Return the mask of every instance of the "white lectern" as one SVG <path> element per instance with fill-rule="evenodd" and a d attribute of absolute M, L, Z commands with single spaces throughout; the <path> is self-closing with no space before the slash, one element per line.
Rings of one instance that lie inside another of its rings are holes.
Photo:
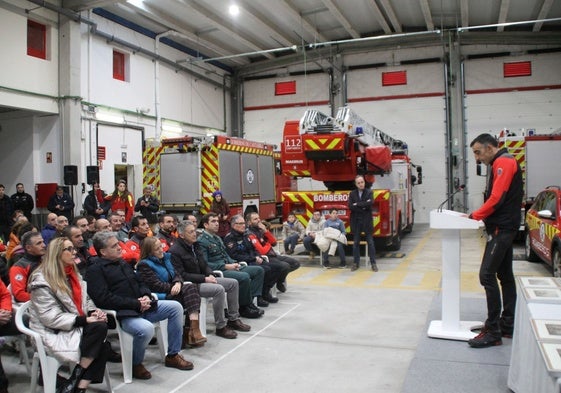
<path fill-rule="evenodd" d="M 430 215 L 430 228 L 440 229 L 442 233 L 442 320 L 435 320 L 431 322 L 427 333 L 429 337 L 465 341 L 477 336 L 472 330 L 482 326 L 484 322 L 478 321 L 460 321 L 460 274 L 461 270 L 460 247 L 460 229 L 477 229 L 482 226 L 484 222 L 469 219 L 465 214 L 449 210 L 431 210 Z"/>

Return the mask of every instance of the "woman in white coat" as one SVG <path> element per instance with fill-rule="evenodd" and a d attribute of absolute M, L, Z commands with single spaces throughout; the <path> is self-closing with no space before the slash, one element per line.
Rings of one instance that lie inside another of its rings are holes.
<path fill-rule="evenodd" d="M 30 327 L 41 335 L 44 344 L 48 353 L 62 362 L 72 362 L 77 364 L 67 382 L 57 387 L 57 393 L 65 393 L 84 392 L 91 382 L 98 383 L 103 381 L 105 366 L 109 352 L 109 347 L 105 340 L 107 333 L 107 316 L 90 301 L 87 295 L 87 288 L 75 265 L 76 250 L 70 240 L 64 237 L 54 239 L 50 242 L 43 262 L 30 278 L 28 288 L 31 296 L 30 315 Z"/>

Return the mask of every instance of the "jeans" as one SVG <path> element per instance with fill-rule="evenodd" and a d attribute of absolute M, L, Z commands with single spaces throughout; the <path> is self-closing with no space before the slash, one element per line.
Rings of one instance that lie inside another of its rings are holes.
<path fill-rule="evenodd" d="M 361 232 L 365 232 L 365 239 L 367 243 L 368 251 L 369 258 L 372 265 L 376 264 L 375 255 L 376 257 L 376 252 L 373 238 L 372 233 L 372 227 L 371 223 L 360 222 L 352 227 L 351 226 L 351 230 L 353 234 L 353 261 L 355 265 L 360 265 L 360 248 Z"/>
<path fill-rule="evenodd" d="M 295 234 L 290 235 L 285 239 L 284 240 L 284 248 L 285 252 L 288 252 L 289 250 L 294 251 L 299 239 L 299 234 L 297 233 L 293 233 Z"/>
<path fill-rule="evenodd" d="M 314 237 L 310 236 L 305 236 L 303 240 L 303 244 L 306 250 L 310 252 L 314 252 L 317 254 L 321 253 L 320 252 L 319 248 L 313 243 L 315 239 Z"/>
<path fill-rule="evenodd" d="M 168 339 L 168 355 L 174 355 L 180 352 L 181 348 L 183 329 L 183 307 L 179 302 L 172 300 L 158 300 L 157 309 L 153 311 L 147 311 L 139 317 L 124 318 L 120 321 L 122 329 L 133 336 L 133 365 L 141 364 L 144 358 L 146 348 L 151 339 L 154 335 L 154 327 L 153 323 L 167 319 L 168 321 L 167 327 Z"/>
<path fill-rule="evenodd" d="M 512 244 L 517 232 L 516 230 L 499 230 L 489 236 L 485 249 L 479 274 L 480 283 L 485 289 L 487 302 L 488 316 L 485 324 L 491 331 L 500 331 L 499 322 L 502 307 L 504 317 L 510 320 L 514 318 L 516 298 L 516 288 L 512 265 L 513 255 Z M 497 277 L 502 287 L 500 291 L 497 281 Z M 501 291 L 502 289 L 502 306 L 501 303 Z"/>

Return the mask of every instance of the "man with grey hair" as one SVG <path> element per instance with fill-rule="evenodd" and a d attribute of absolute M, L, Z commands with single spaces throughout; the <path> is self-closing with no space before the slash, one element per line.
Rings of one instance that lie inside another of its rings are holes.
<path fill-rule="evenodd" d="M 150 290 L 133 270 L 132 266 L 123 261 L 121 257 L 121 247 L 115 232 L 99 232 L 94 235 L 93 240 L 94 247 L 99 257 L 95 262 L 88 266 L 87 272 L 88 294 L 98 307 L 115 310 L 122 329 L 133 336 L 133 377 L 139 379 L 151 379 L 151 374 L 142 364 L 147 346 L 154 334 L 154 322 L 168 319 L 168 353 L 165 359 L 165 366 L 182 370 L 190 370 L 194 367 L 192 363 L 184 359 L 179 353 L 181 349 L 183 325 L 183 308 L 181 304 L 173 300 L 156 300 L 152 299 Z"/>
<path fill-rule="evenodd" d="M 37 232 L 27 232 L 22 236 L 21 241 L 22 248 L 24 249 L 24 255 L 11 267 L 9 271 L 11 290 L 15 300 L 18 302 L 25 302 L 31 299 L 27 288 L 27 281 L 32 272 L 39 266 L 46 251 L 46 246 L 43 240 L 41 233 Z"/>
<path fill-rule="evenodd" d="M 231 339 L 237 338 L 237 333 L 233 330 L 250 331 L 250 326 L 243 323 L 239 318 L 239 286 L 237 280 L 231 278 L 215 277 L 212 270 L 208 265 L 197 239 L 196 227 L 191 221 L 182 221 L 178 226 L 178 239 L 169 250 L 175 271 L 185 280 L 199 285 L 199 292 L 201 297 L 213 297 L 213 308 L 216 327 L 216 336 Z M 228 309 L 227 314 L 228 322 L 226 322 L 224 315 L 224 292 L 226 292 Z"/>

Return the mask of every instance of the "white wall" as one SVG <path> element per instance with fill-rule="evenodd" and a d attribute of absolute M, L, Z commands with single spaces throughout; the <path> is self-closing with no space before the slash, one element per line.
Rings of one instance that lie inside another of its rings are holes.
<path fill-rule="evenodd" d="M 539 87 L 561 85 L 561 54 L 557 53 L 550 54 L 528 55 L 515 57 L 469 60 L 465 61 L 466 89 L 466 112 L 468 135 L 468 143 L 479 134 L 485 132 L 498 135 L 503 128 L 519 134 L 533 128 L 539 134 L 548 134 L 561 127 L 561 88 L 545 89 Z M 477 176 L 475 172 L 475 163 L 468 149 L 468 160 L 471 159 L 468 166 L 469 183 L 470 187 L 469 205 L 472 210 L 483 202 L 482 193 L 485 188 L 485 179 Z M 509 78 L 503 78 L 503 62 L 532 61 L 532 76 Z"/>
<path fill-rule="evenodd" d="M 244 82 L 244 135 L 246 139 L 274 144 L 280 146 L 284 125 L 287 120 L 299 120 L 306 109 L 316 109 L 329 115 L 331 111 L 327 104 L 329 99 L 329 78 L 327 74 L 313 74 L 306 76 L 300 76 L 251 80 Z M 275 96 L 275 83 L 289 81 L 296 80 L 296 94 Z M 317 102 L 323 103 L 318 106 Z"/>
<path fill-rule="evenodd" d="M 3 61 L 0 62 L 0 86 L 48 96 L 44 97 L 36 96 L 0 89 L 0 105 L 25 109 L 31 109 L 43 112 L 54 113 L 58 112 L 57 100 L 52 98 L 58 97 L 58 39 L 57 18 L 54 13 L 43 10 L 38 12 L 39 17 L 34 19 L 48 27 L 47 40 L 48 55 L 46 60 L 41 59 L 27 55 L 27 17 L 1 9 L 0 14 L 0 47 Z M 37 14 L 33 13 L 32 18 Z"/>

